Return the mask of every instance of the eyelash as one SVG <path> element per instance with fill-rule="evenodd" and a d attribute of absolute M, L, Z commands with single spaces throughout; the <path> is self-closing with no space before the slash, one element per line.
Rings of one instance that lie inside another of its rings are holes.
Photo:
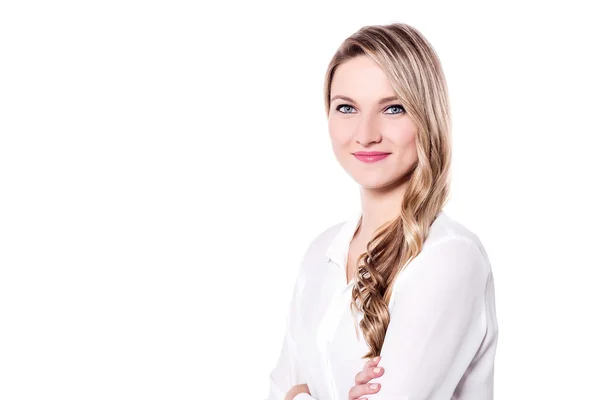
<path fill-rule="evenodd" d="M 391 115 L 398 115 L 406 112 L 403 106 L 399 104 L 394 104 L 387 107 L 386 110 L 390 108 L 400 108 L 401 110 L 400 112 L 396 113 L 388 114 Z M 342 113 L 343 114 L 351 114 L 349 113 L 340 111 L 340 108 L 344 107 L 348 107 L 355 108 L 347 104 L 341 104 L 336 107 L 336 110 Z"/>

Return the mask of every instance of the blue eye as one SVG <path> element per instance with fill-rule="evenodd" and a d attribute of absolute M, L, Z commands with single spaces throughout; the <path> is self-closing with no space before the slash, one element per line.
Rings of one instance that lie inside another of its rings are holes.
<path fill-rule="evenodd" d="M 352 106 L 345 104 L 341 104 L 336 107 L 336 110 L 342 112 L 343 114 L 347 114 L 351 112 L 347 112 L 341 111 L 342 108 L 346 108 L 355 109 Z"/>
<path fill-rule="evenodd" d="M 392 109 L 396 109 L 399 111 L 397 112 L 393 112 L 390 114 L 399 114 L 405 112 L 405 110 L 402 105 L 398 104 L 394 104 L 396 105 L 392 105 L 387 108 L 386 111 Z"/>
<path fill-rule="evenodd" d="M 386 114 L 396 115 L 397 114 L 404 113 L 405 111 L 404 107 L 403 106 L 399 104 L 395 104 L 390 106 L 386 108 L 386 111 L 391 110 L 397 110 L 389 113 L 387 111 Z M 353 112 L 350 110 L 356 110 L 351 106 L 347 104 L 341 104 L 336 107 L 337 108 L 335 109 L 343 114 L 349 114 Z"/>

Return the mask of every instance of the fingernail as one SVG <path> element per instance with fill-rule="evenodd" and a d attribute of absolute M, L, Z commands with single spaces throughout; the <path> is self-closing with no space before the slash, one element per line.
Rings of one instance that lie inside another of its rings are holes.
<path fill-rule="evenodd" d="M 378 384 L 372 384 L 369 386 L 371 390 L 372 388 L 373 390 L 378 388 Z"/>
<path fill-rule="evenodd" d="M 374 372 L 377 373 L 378 373 L 382 370 L 381 369 L 380 367 L 376 367 L 375 369 L 374 367 Z"/>

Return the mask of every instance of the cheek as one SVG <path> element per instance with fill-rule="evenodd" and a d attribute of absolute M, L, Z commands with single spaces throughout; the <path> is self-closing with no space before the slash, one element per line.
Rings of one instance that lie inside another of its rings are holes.
<path fill-rule="evenodd" d="M 386 127 L 386 132 L 390 132 L 386 136 L 396 149 L 399 152 L 408 156 L 416 157 L 416 147 L 417 127 L 412 123 L 399 123 Z"/>
<path fill-rule="evenodd" d="M 328 124 L 329 134 L 334 148 L 345 146 L 351 138 L 351 130 L 344 122 L 339 120 L 340 119 L 330 118 Z"/>
<path fill-rule="evenodd" d="M 402 144 L 405 150 L 413 156 L 416 157 L 416 132 L 409 132 L 403 139 Z"/>

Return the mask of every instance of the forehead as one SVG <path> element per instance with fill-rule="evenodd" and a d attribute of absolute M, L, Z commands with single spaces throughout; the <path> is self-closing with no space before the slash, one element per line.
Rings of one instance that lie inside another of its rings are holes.
<path fill-rule="evenodd" d="M 384 71 L 376 63 L 366 56 L 357 56 L 339 65 L 336 69 L 332 78 L 331 91 L 331 96 L 340 95 L 348 96 L 358 101 L 377 101 L 382 97 L 395 95 L 392 87 Z"/>

